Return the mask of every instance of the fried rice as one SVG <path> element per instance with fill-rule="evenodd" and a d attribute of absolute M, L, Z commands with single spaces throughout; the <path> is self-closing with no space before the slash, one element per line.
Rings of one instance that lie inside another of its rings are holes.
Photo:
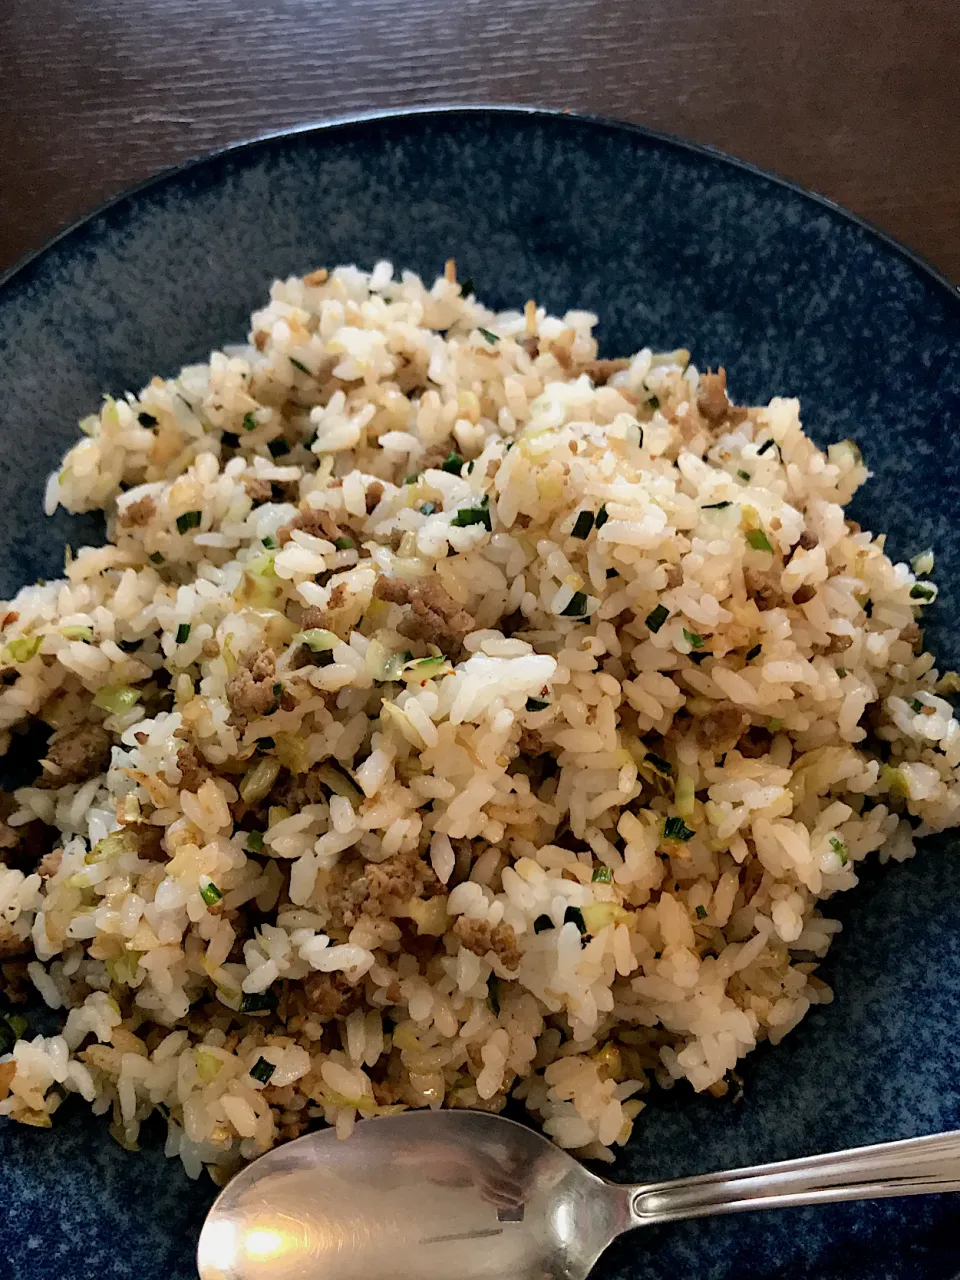
<path fill-rule="evenodd" d="M 590 313 L 491 312 L 448 270 L 432 287 L 381 262 L 370 274 L 349 266 L 275 283 L 247 342 L 101 407 L 46 488 L 47 510 L 105 510 L 109 541 L 67 556 L 64 579 L 28 586 L 1 608 L 0 749 L 18 754 L 25 726 L 49 734 L 33 783 L 7 796 L 0 826 L 0 958 L 3 962 L 0 1113 L 45 1128 L 66 1096 L 80 1094 L 134 1150 L 143 1120 L 162 1112 L 169 1154 L 221 1181 L 243 1162 L 323 1121 L 347 1136 L 356 1119 L 414 1107 L 501 1108 L 519 1099 L 559 1145 L 608 1160 L 659 1086 L 726 1092 L 739 1060 L 765 1039 L 776 1043 L 832 992 L 814 972 L 840 925 L 821 914 L 821 901 L 853 886 L 866 856 L 905 860 L 920 835 L 960 823 L 960 726 L 946 697 L 959 683 L 924 652 L 917 617 L 935 598 L 932 552 L 895 565 L 877 538 L 844 519 L 844 507 L 869 473 L 852 441 L 821 451 L 803 432 L 795 399 L 744 409 L 729 400 L 724 372 L 700 374 L 685 350 L 598 361 Z M 19 1009 L 31 986 L 62 1019 L 57 1035 L 34 1034 Z"/>

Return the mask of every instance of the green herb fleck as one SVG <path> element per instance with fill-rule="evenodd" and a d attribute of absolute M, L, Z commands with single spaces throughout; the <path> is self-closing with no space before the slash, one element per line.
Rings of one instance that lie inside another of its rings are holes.
<path fill-rule="evenodd" d="M 652 395 L 648 402 L 650 406 L 653 410 L 659 409 L 660 405 L 660 400 L 658 396 Z"/>
<path fill-rule="evenodd" d="M 465 298 L 475 294 L 474 280 L 469 276 L 462 281 L 460 288 L 460 295 Z"/>
<path fill-rule="evenodd" d="M 261 1056 L 250 1070 L 249 1075 L 262 1084 L 267 1084 L 275 1072 L 276 1066 Z"/>
<path fill-rule="evenodd" d="M 191 624 L 187 623 L 181 623 L 178 627 L 176 634 L 176 643 L 179 644 L 185 643 L 189 637 L 191 630 Z"/>
<path fill-rule="evenodd" d="M 70 625 L 61 628 L 61 634 L 68 639 L 88 643 L 92 643 L 93 639 L 93 630 L 90 626 L 74 625 Z"/>
<path fill-rule="evenodd" d="M 922 714 L 924 709 L 924 704 L 919 699 L 911 698 L 906 700 L 908 706 L 913 710 L 915 714 Z"/>
<path fill-rule="evenodd" d="M 277 539 L 270 535 L 268 535 L 263 538 L 263 546 L 269 550 L 277 550 L 279 545 Z"/>
<path fill-rule="evenodd" d="M 668 761 L 657 755 L 648 751 L 644 758 L 647 761 L 659 772 L 665 775 L 671 775 L 673 771 L 672 766 Z"/>
<path fill-rule="evenodd" d="M 683 629 L 683 636 L 693 649 L 702 649 L 704 645 L 704 636 L 690 631 L 684 627 Z"/>
<path fill-rule="evenodd" d="M 481 507 L 467 508 L 462 508 L 458 510 L 451 520 L 452 527 L 461 528 L 481 524 L 490 532 L 492 527 L 490 513 L 485 502 Z"/>
<path fill-rule="evenodd" d="M 587 597 L 585 593 L 579 591 L 574 593 L 571 599 L 568 603 L 561 611 L 561 616 L 574 617 L 582 617 L 586 616 L 587 608 Z"/>
<path fill-rule="evenodd" d="M 609 518 L 608 512 L 605 503 L 598 510 L 595 520 L 595 526 L 598 531 L 602 528 Z"/>
<path fill-rule="evenodd" d="M 761 653 L 762 648 L 762 644 L 757 644 L 747 651 L 745 658 L 746 661 L 751 661 Z"/>
<path fill-rule="evenodd" d="M 770 717 L 766 723 L 766 728 L 770 733 L 775 734 L 781 731 L 785 722 L 782 719 L 774 717 Z"/>
<path fill-rule="evenodd" d="M 200 895 L 202 899 L 207 906 L 213 906 L 222 900 L 223 894 L 212 881 L 200 887 Z"/>
<path fill-rule="evenodd" d="M 261 993 L 244 993 L 241 998 L 239 1010 L 240 1014 L 255 1015 L 265 1014 L 272 1011 L 275 1006 L 275 997 L 268 992 Z"/>
<path fill-rule="evenodd" d="M 242 422 L 242 428 L 246 431 L 250 432 L 256 429 L 258 425 L 254 412 L 247 412 L 244 416 Z"/>
<path fill-rule="evenodd" d="M 837 837 L 831 837 L 830 841 L 830 845 L 832 849 L 837 855 L 842 865 L 846 865 L 849 859 L 848 850 L 846 844 Z"/>
<path fill-rule="evenodd" d="M 762 456 L 772 448 L 776 448 L 782 462 L 782 454 L 780 447 L 774 439 L 768 438 L 757 451 L 757 456 Z"/>
<path fill-rule="evenodd" d="M 750 473 L 742 469 L 738 469 L 736 474 L 739 478 L 748 483 L 751 479 Z"/>
<path fill-rule="evenodd" d="M 603 865 L 595 868 L 592 874 L 592 882 L 599 883 L 612 883 L 613 874 L 611 867 Z"/>
<path fill-rule="evenodd" d="M 463 458 L 457 452 L 452 450 L 441 465 L 441 470 L 452 474 L 459 475 L 464 464 Z"/>
<path fill-rule="evenodd" d="M 290 450 L 290 446 L 288 442 L 281 437 L 268 442 L 267 446 L 272 457 L 277 458 L 289 454 Z"/>
<path fill-rule="evenodd" d="M 588 537 L 594 526 L 595 518 L 593 511 L 581 511 L 577 516 L 572 531 L 572 536 L 577 539 L 584 540 Z"/>
<path fill-rule="evenodd" d="M 499 340 L 499 336 L 484 328 L 478 328 L 478 331 L 481 335 L 488 343 L 493 344 L 497 343 Z"/>
<path fill-rule="evenodd" d="M 491 974 L 488 979 L 488 1000 L 495 1015 L 499 1016 L 501 1007 L 500 1003 L 499 980 L 495 974 Z"/>
<path fill-rule="evenodd" d="M 836 670 L 836 673 L 840 679 L 844 678 L 848 675 L 846 668 L 842 667 L 838 667 Z"/>
<path fill-rule="evenodd" d="M 773 547 L 765 532 L 761 529 L 754 529 L 747 531 L 746 536 L 747 541 L 751 548 L 758 551 L 773 552 Z"/>
<path fill-rule="evenodd" d="M 334 546 L 338 551 L 351 550 L 355 548 L 355 543 L 353 539 L 349 537 L 339 537 L 334 540 Z"/>
<path fill-rule="evenodd" d="M 419 479 L 419 473 L 410 473 L 404 477 L 403 485 L 413 485 L 417 483 Z"/>
<path fill-rule="evenodd" d="M 669 616 L 669 610 L 661 604 L 658 604 L 645 619 L 645 624 L 652 633 L 658 633 Z"/>
<path fill-rule="evenodd" d="M 534 931 L 538 934 L 544 931 L 554 929 L 554 924 L 550 916 L 544 913 L 538 916 L 534 922 Z"/>
<path fill-rule="evenodd" d="M 936 589 L 932 586 L 918 582 L 911 587 L 909 595 L 911 599 L 919 600 L 926 603 L 932 601 L 936 595 Z"/>
<path fill-rule="evenodd" d="M 525 709 L 529 712 L 538 712 L 544 710 L 550 705 L 549 701 L 533 697 L 527 697 L 525 705 Z"/>
<path fill-rule="evenodd" d="M 264 841 L 262 832 L 254 830 L 247 833 L 246 846 L 249 851 L 256 853 L 262 852 L 264 848 Z"/>
<path fill-rule="evenodd" d="M 664 823 L 663 834 L 663 839 L 684 842 L 688 842 L 696 833 L 686 825 L 681 817 L 673 816 L 666 819 Z"/>
<path fill-rule="evenodd" d="M 191 529 L 198 527 L 201 522 L 201 512 L 197 510 L 185 512 L 176 518 L 176 526 L 179 533 L 185 534 Z"/>
<path fill-rule="evenodd" d="M 155 428 L 158 424 L 158 419 L 153 415 L 145 411 L 142 411 L 137 414 L 139 424 L 150 429 Z"/>
<path fill-rule="evenodd" d="M 698 920 L 703 920 L 707 918 L 708 912 L 704 905 L 698 904 L 694 910 Z"/>
<path fill-rule="evenodd" d="M 714 509 L 719 510 L 726 509 L 733 504 L 728 500 L 724 500 L 716 503 L 704 504 L 701 509 L 704 510 L 712 510 Z"/>
<path fill-rule="evenodd" d="M 564 916 L 564 924 L 569 923 L 574 923 L 577 927 L 581 935 L 587 934 L 587 930 L 581 910 L 573 906 L 568 906 L 565 911 Z"/>
<path fill-rule="evenodd" d="M 154 565 L 160 565 L 164 563 L 164 557 L 160 552 L 150 553 L 148 558 Z"/>
<path fill-rule="evenodd" d="M 117 640 L 118 647 L 124 652 L 129 653 L 134 652 L 141 647 L 143 643 L 143 638 L 132 640 Z"/>
<path fill-rule="evenodd" d="M 297 369 L 308 376 L 312 376 L 310 369 L 298 360 L 292 357 L 288 357 L 292 365 Z"/>

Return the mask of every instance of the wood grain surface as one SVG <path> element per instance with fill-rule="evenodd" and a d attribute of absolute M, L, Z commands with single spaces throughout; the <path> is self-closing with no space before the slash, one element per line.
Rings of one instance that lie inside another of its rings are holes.
<path fill-rule="evenodd" d="M 166 167 L 224 144 L 289 125 L 391 106 L 433 103 L 511 102 L 573 108 L 638 122 L 720 147 L 829 195 L 907 243 L 952 279 L 960 282 L 960 8 L 958 0 L 238 0 L 236 0 L 0 0 L 0 271 L 43 242 L 54 232 L 120 190 Z"/>

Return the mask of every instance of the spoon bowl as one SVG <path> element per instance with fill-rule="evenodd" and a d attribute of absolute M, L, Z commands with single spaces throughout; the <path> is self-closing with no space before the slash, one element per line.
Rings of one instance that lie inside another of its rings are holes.
<path fill-rule="evenodd" d="M 219 1195 L 207 1218 L 197 1250 L 200 1280 L 464 1280 L 584 1280 L 607 1245 L 628 1227 L 752 1209 L 960 1190 L 960 1133 L 948 1133 L 671 1182 L 629 1186 L 607 1183 L 538 1133 L 500 1116 L 468 1111 L 414 1111 L 361 1122 L 346 1143 L 332 1129 L 312 1134 L 273 1150 L 239 1173 Z"/>

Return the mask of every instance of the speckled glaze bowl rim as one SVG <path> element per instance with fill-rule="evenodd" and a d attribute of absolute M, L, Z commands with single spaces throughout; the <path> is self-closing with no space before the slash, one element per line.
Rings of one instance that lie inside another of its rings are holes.
<path fill-rule="evenodd" d="M 576 110 L 505 103 L 478 103 L 399 107 L 350 114 L 269 131 L 206 151 L 164 169 L 108 198 L 62 228 L 37 249 L 30 252 L 0 274 L 0 291 L 24 279 L 47 253 L 75 236 L 79 236 L 94 220 L 142 194 L 157 189 L 216 160 L 239 155 L 291 139 L 314 135 L 319 139 L 363 125 L 387 124 L 404 120 L 429 122 L 455 119 L 459 116 L 470 119 L 488 115 L 573 123 L 639 137 L 759 177 L 819 205 L 832 215 L 860 228 L 916 268 L 949 296 L 952 305 L 960 308 L 960 284 L 954 285 L 942 272 L 914 250 L 861 215 L 855 213 L 820 192 L 717 148 L 643 125 Z"/>

